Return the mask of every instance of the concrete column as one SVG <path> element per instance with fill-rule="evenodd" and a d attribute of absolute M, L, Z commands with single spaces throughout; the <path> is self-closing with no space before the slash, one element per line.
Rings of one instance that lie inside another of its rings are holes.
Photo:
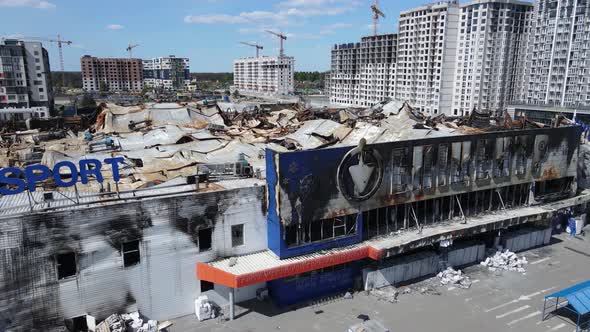
<path fill-rule="evenodd" d="M 230 320 L 234 320 L 234 288 L 230 288 L 229 295 L 229 311 L 230 311 L 229 315 Z"/>

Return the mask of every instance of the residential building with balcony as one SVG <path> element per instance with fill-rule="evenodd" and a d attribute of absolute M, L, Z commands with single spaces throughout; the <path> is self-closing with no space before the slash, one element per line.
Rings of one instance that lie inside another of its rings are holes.
<path fill-rule="evenodd" d="M 82 83 L 84 91 L 91 92 L 96 92 L 101 91 L 101 86 L 105 88 L 104 90 L 111 92 L 122 91 L 141 91 L 143 88 L 143 68 L 141 59 L 115 58 L 99 58 L 86 55 L 81 58 Z"/>
<path fill-rule="evenodd" d="M 454 90 L 453 95 L 452 115 L 466 115 L 474 109 L 500 112 L 506 109 L 507 104 L 519 99 L 524 88 L 527 45 L 532 19 L 533 9 L 532 3 L 512 0 L 477 0 L 462 5 L 459 30 Z"/>
<path fill-rule="evenodd" d="M 399 23 L 399 31 L 397 51 L 394 89 L 389 96 L 397 100 L 407 101 L 412 105 L 428 114 L 449 113 L 452 105 L 453 79 L 456 64 L 457 40 L 457 32 L 460 15 L 460 8 L 457 1 L 443 1 L 400 12 Z"/>
<path fill-rule="evenodd" d="M 168 90 L 184 90 L 190 83 L 190 58 L 179 58 L 171 55 L 169 56 L 143 60 L 143 70 L 144 84 L 146 87 L 161 88 Z"/>
<path fill-rule="evenodd" d="M 393 79 L 395 71 L 397 43 L 397 34 L 385 34 L 383 35 L 367 36 L 362 38 L 360 43 L 352 43 L 336 45 L 332 48 L 330 82 L 329 86 L 330 102 L 337 104 L 349 106 L 371 106 L 388 98 L 393 85 Z"/>
<path fill-rule="evenodd" d="M 244 95 L 262 95 L 266 96 L 285 95 L 292 95 L 294 92 L 294 67 L 295 61 L 294 57 L 280 56 L 271 57 L 267 56 L 261 56 L 259 57 L 252 57 L 235 60 L 233 65 L 234 71 L 234 85 L 233 89 Z"/>
<path fill-rule="evenodd" d="M 4 114 L 3 119 L 13 118 L 20 119 L 31 117 L 47 117 L 54 104 L 48 53 L 39 42 L 20 41 L 7 39 L 8 40 L 0 40 L 0 112 Z"/>
<path fill-rule="evenodd" d="M 590 63 L 588 59 L 590 55 L 590 3 L 584 0 L 537 0 L 535 4 L 533 28 L 529 53 L 529 66 L 530 70 L 525 103 L 536 105 L 544 105 L 566 107 L 590 106 Z"/>

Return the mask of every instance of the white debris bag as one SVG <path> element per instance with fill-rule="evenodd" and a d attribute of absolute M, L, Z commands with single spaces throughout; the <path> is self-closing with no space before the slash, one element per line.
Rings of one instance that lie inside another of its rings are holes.
<path fill-rule="evenodd" d="M 497 270 L 515 271 L 517 272 L 524 273 L 527 271 L 523 268 L 528 263 L 525 257 L 519 257 L 514 253 L 507 250 L 503 251 L 497 251 L 492 257 L 488 257 L 483 261 L 479 264 L 488 267 L 488 270 L 493 272 Z"/>
<path fill-rule="evenodd" d="M 437 274 L 438 279 L 439 277 L 441 285 L 447 285 L 452 284 L 465 289 L 470 287 L 472 283 L 469 277 L 463 274 L 461 270 L 455 270 L 451 266 Z"/>

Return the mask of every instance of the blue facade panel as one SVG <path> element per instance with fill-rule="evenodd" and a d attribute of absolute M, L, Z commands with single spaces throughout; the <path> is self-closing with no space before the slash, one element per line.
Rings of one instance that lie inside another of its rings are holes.
<path fill-rule="evenodd" d="M 265 158 L 266 162 L 266 175 L 268 198 L 267 223 L 267 234 L 268 248 L 274 252 L 277 256 L 281 257 L 280 252 L 282 239 L 281 238 L 281 226 L 277 212 L 277 196 L 276 187 L 278 176 L 274 167 L 274 159 L 277 153 L 269 149 L 266 149 L 266 154 Z"/>
<path fill-rule="evenodd" d="M 317 299 L 332 294 L 348 290 L 354 288 L 354 278 L 358 275 L 360 268 L 360 264 L 356 263 L 348 267 L 329 272 L 317 273 L 304 277 L 293 279 L 284 278 L 267 282 L 269 293 L 274 302 L 280 307 L 291 305 L 303 301 Z"/>
<path fill-rule="evenodd" d="M 310 165 L 314 160 L 305 160 L 310 154 L 305 152 L 282 155 L 274 151 L 266 149 L 266 176 L 268 191 L 267 235 L 268 243 L 268 248 L 274 252 L 281 259 L 298 256 L 332 248 L 354 244 L 362 241 L 362 214 L 357 214 L 356 229 L 356 234 L 330 240 L 326 240 L 290 247 L 286 244 L 284 231 L 277 209 L 278 204 L 277 199 L 287 199 L 279 196 L 284 192 L 277 192 L 279 175 L 275 167 L 275 158 L 280 157 L 282 165 L 288 164 L 293 165 L 302 165 L 297 167 L 310 168 L 319 166 L 316 160 L 316 165 Z M 288 180 L 298 184 L 292 188 L 293 192 L 300 192 L 300 183 L 306 180 L 293 177 Z M 336 152 L 329 150 L 325 150 L 325 158 L 329 158 L 329 154 L 337 158 L 341 156 L 341 151 Z M 286 156 L 290 160 L 284 160 Z"/>

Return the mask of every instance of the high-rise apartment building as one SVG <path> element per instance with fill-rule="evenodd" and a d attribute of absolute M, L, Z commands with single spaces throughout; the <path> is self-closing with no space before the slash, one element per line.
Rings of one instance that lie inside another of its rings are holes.
<path fill-rule="evenodd" d="M 457 1 L 450 1 L 446 2 L 439 2 L 419 7 L 400 13 L 399 22 L 399 32 L 397 54 L 397 62 L 395 76 L 395 88 L 390 95 L 393 99 L 408 101 L 417 108 L 429 114 L 449 113 L 452 103 L 453 77 L 455 72 L 456 48 L 460 8 Z"/>
<path fill-rule="evenodd" d="M 48 53 L 42 46 L 41 42 L 29 42 L 8 39 L 0 41 L 0 114 L 21 114 L 16 118 L 24 118 L 30 115 L 42 117 L 49 117 L 49 110 L 53 108 L 53 94 L 51 80 L 51 74 Z M 3 120 L 9 117 L 2 116 Z"/>
<path fill-rule="evenodd" d="M 332 56 L 329 92 L 330 102 L 350 106 L 370 106 L 387 98 L 391 92 L 392 84 L 395 71 L 397 44 L 397 34 L 380 35 L 363 37 L 360 43 L 354 43 L 335 45 L 332 49 Z"/>
<path fill-rule="evenodd" d="M 187 58 L 178 58 L 173 55 L 169 55 L 171 56 L 155 58 L 147 60 L 143 60 L 143 67 L 144 85 L 148 87 L 161 88 L 168 90 L 182 90 L 190 84 L 190 60 Z"/>
<path fill-rule="evenodd" d="M 527 42 L 529 36 L 533 7 L 532 3 L 512 0 L 477 0 L 461 5 L 461 12 L 457 50 L 455 81 L 453 95 L 452 115 L 466 115 L 473 109 L 499 112 L 506 108 L 507 103 L 518 100 L 523 89 L 525 73 Z"/>
<path fill-rule="evenodd" d="M 143 88 L 143 80 L 142 59 L 114 58 L 97 58 L 86 55 L 81 58 L 81 66 L 83 85 L 84 90 L 90 92 L 95 92 L 103 90 L 110 91 L 141 91 Z"/>
<path fill-rule="evenodd" d="M 533 23 L 534 28 L 530 42 L 529 53 L 530 68 L 527 92 L 525 102 L 534 105 L 548 105 L 566 107 L 590 106 L 590 53 L 590 2 L 586 0 L 537 0 L 535 4 Z"/>
<path fill-rule="evenodd" d="M 268 96 L 279 95 L 292 95 L 294 92 L 294 58 L 285 56 L 271 57 L 267 56 L 254 57 L 239 59 L 234 61 L 234 89 L 240 93 L 246 95 L 264 95 Z"/>

